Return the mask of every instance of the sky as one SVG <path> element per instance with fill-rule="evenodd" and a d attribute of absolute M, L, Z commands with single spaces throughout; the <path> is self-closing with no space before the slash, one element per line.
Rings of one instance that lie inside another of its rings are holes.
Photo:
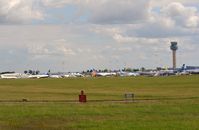
<path fill-rule="evenodd" d="M 193 65 L 198 66 L 199 64 L 199 0 L 0 0 L 0 72 L 7 71 L 11 71 L 22 72 L 29 69 L 38 70 L 45 72 L 49 70 L 56 72 L 80 71 L 90 69 L 121 69 L 125 67 L 136 68 L 140 68 L 172 67 L 172 54 L 170 48 L 170 41 L 178 41 L 177 60 L 177 67 L 181 67 L 184 62 L 187 65 Z"/>

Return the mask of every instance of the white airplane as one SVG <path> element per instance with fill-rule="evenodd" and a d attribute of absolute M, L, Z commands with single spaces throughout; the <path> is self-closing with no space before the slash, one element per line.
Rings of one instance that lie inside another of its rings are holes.
<path fill-rule="evenodd" d="M 144 71 L 142 72 L 137 72 L 141 75 L 146 76 L 153 76 L 158 72 L 156 71 Z"/>
<path fill-rule="evenodd" d="M 114 72 L 98 72 L 94 75 L 99 76 L 115 76 L 118 75 Z"/>
<path fill-rule="evenodd" d="M 26 78 L 30 77 L 28 75 L 19 73 L 8 73 L 6 74 L 1 74 L 0 77 L 3 79 L 15 79 Z"/>
<path fill-rule="evenodd" d="M 180 70 L 180 74 L 199 74 L 199 66 L 185 66 L 185 64 L 183 64 L 182 68 Z"/>
<path fill-rule="evenodd" d="M 49 76 L 50 75 L 43 74 L 40 74 L 36 75 L 30 75 L 27 77 L 32 78 L 48 78 Z"/>
<path fill-rule="evenodd" d="M 161 70 L 157 71 L 154 75 L 155 76 L 165 76 L 176 75 L 176 72 L 173 70 Z"/>
<path fill-rule="evenodd" d="M 65 78 L 69 78 L 71 76 L 68 74 L 64 74 L 63 77 Z"/>
<path fill-rule="evenodd" d="M 123 76 L 139 76 L 140 74 L 136 72 L 125 72 L 121 71 L 123 72 L 118 72 L 118 75 Z"/>
<path fill-rule="evenodd" d="M 199 69 L 189 69 L 191 70 L 187 70 L 185 71 L 191 74 L 199 74 Z"/>
<path fill-rule="evenodd" d="M 72 73 L 69 74 L 73 77 L 84 77 L 84 75 L 80 73 L 76 72 Z"/>
<path fill-rule="evenodd" d="M 49 75 L 50 78 L 62 78 L 62 76 L 60 75 Z"/>
<path fill-rule="evenodd" d="M 66 78 L 71 77 L 84 77 L 84 75 L 80 73 L 76 72 L 72 72 L 72 73 L 65 74 L 62 76 Z"/>

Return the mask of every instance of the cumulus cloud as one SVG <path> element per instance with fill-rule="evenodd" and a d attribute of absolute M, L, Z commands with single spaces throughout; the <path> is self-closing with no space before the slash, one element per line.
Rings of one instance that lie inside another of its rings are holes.
<path fill-rule="evenodd" d="M 79 1 L 77 0 L 78 1 L 70 0 L 42 0 L 42 4 L 43 2 L 44 6 L 58 8 L 65 6 L 67 4 L 73 4 Z"/>
<path fill-rule="evenodd" d="M 117 1 L 113 0 L 99 0 L 101 1 L 95 0 L 87 0 L 80 3 L 82 7 L 83 5 L 86 12 L 87 14 L 89 10 L 89 12 L 88 21 L 92 23 L 103 24 L 118 24 L 133 23 L 145 20 L 148 16 L 149 6 L 149 1 L 147 0 L 138 0 L 140 1 L 134 0 L 121 0 Z"/>
<path fill-rule="evenodd" d="M 30 54 L 36 56 L 49 56 L 47 57 L 51 56 L 50 57 L 54 56 L 52 57 L 57 56 L 65 56 L 74 55 L 76 54 L 74 50 L 72 48 L 68 47 L 64 44 L 60 44 L 61 43 L 57 44 L 38 44 L 28 45 L 27 47 L 29 55 Z"/>
<path fill-rule="evenodd" d="M 119 43 L 127 43 L 140 44 L 144 44 L 142 43 L 147 44 L 151 44 L 158 43 L 158 39 L 152 38 L 148 38 L 134 37 L 124 36 L 120 34 L 117 34 L 113 36 L 113 39 Z"/>
<path fill-rule="evenodd" d="M 158 6 L 160 7 L 156 9 L 153 9 L 156 7 L 152 7 L 152 9 L 150 13 L 150 17 L 148 21 L 140 24 L 139 28 L 137 28 L 129 26 L 126 30 L 127 35 L 132 36 L 147 38 L 170 38 L 188 36 L 192 36 L 199 35 L 198 31 L 199 29 L 199 14 L 197 7 L 184 5 L 182 3 L 172 2 L 170 4 Z"/>
<path fill-rule="evenodd" d="M 161 7 L 159 6 L 167 5 L 173 2 L 176 2 L 181 3 L 187 5 L 195 5 L 199 4 L 199 1 L 197 0 L 174 0 L 176 1 L 172 0 L 157 0 L 159 1 L 155 0 L 151 0 L 151 5 Z"/>
<path fill-rule="evenodd" d="M 198 27 L 199 21 L 198 9 L 192 5 L 190 6 L 185 5 L 183 4 L 188 3 L 183 0 L 178 0 L 179 2 L 169 2 L 164 0 L 159 2 L 152 0 L 121 0 L 117 1 L 113 0 L 75 0 L 77 1 L 71 0 L 12 0 L 6 1 L 1 0 L 0 3 L 0 23 L 8 24 L 13 23 L 30 23 L 35 20 L 38 21 L 42 20 L 46 23 L 50 22 L 49 18 L 51 14 L 49 14 L 48 9 L 61 8 L 65 7 L 67 5 L 73 5 L 75 11 L 71 13 L 75 12 L 75 16 L 72 17 L 69 21 L 73 22 L 76 21 L 80 22 L 84 19 L 83 21 L 88 23 L 101 24 L 133 24 L 142 23 L 144 24 L 151 20 L 158 20 L 168 26 L 176 24 L 177 25 L 181 25 L 185 27 L 190 28 Z M 158 7 L 160 8 L 160 12 L 156 11 L 152 13 L 151 10 Z M 70 13 L 70 10 L 66 10 L 62 11 L 60 15 L 64 15 L 65 12 Z M 190 3 L 196 2 L 194 0 L 193 0 Z M 61 20 L 56 22 L 61 23 Z M 153 14 L 156 13 L 156 16 Z"/>
<path fill-rule="evenodd" d="M 10 1 L 5 0 L 1 0 L 0 3 L 0 22 L 5 24 L 16 23 L 27 23 L 32 21 L 33 20 L 41 20 L 45 17 L 44 16 L 41 9 L 39 7 L 39 3 L 41 3 L 37 0 L 8 0 Z"/>
<path fill-rule="evenodd" d="M 45 20 L 49 17 L 46 17 L 52 14 L 48 14 L 47 8 L 48 9 L 50 8 L 52 9 L 57 8 L 61 8 L 67 5 L 68 4 L 78 4 L 78 1 L 68 0 L 0 0 L 0 23 L 7 24 L 21 24 L 32 23 L 35 19 L 35 21 L 39 21 L 43 20 L 45 24 Z M 64 11 L 63 14 L 59 14 L 62 15 L 64 15 Z"/>
<path fill-rule="evenodd" d="M 172 3 L 171 3 L 165 7 L 164 6 L 161 10 L 161 14 L 162 13 L 166 16 L 172 19 L 176 22 L 176 25 L 180 25 L 186 27 L 195 28 L 193 27 L 198 27 L 199 23 L 199 16 L 198 12 L 199 13 L 196 7 L 187 7 L 180 3 L 174 2 Z"/>
<path fill-rule="evenodd" d="M 132 31 L 134 29 L 128 26 L 125 26 L 126 27 L 125 29 L 123 28 L 122 30 L 121 26 L 124 26 L 124 25 L 119 26 L 121 27 L 104 27 L 98 26 L 94 28 L 93 29 L 92 31 L 99 34 L 106 35 L 110 37 L 118 43 L 123 43 L 140 44 L 144 44 L 142 43 L 150 44 L 154 44 L 158 43 L 158 39 L 154 38 L 150 38 L 140 37 L 132 36 L 128 35 L 127 31 L 128 31 L 129 27 Z"/>
<path fill-rule="evenodd" d="M 76 13 L 76 17 L 77 21 L 83 17 L 87 18 L 86 19 L 86 22 L 97 24 L 117 24 L 136 23 L 141 21 L 145 21 L 148 17 L 148 15 L 150 8 L 149 3 L 151 2 L 147 0 L 138 0 L 140 1 L 134 0 L 122 0 L 118 1 L 112 0 L 75 0 L 77 1 L 71 0 L 42 0 L 42 2 L 45 6 L 50 7 L 59 8 L 64 6 L 68 4 L 73 5 L 77 7 Z"/>
<path fill-rule="evenodd" d="M 164 5 L 158 5 L 158 9 L 156 4 L 155 7 L 152 1 L 149 5 L 148 9 L 150 9 L 150 11 L 148 11 L 144 10 L 148 17 L 144 20 L 146 21 L 141 21 L 137 23 L 129 23 L 131 24 L 122 23 L 115 25 L 114 22 L 111 24 L 99 26 L 93 30 L 96 33 L 109 36 L 119 43 L 129 43 L 135 41 L 139 41 L 136 39 L 142 39 L 142 41 L 146 41 L 147 43 L 147 39 L 164 38 L 171 38 L 187 36 L 194 36 L 199 34 L 198 27 L 199 23 L 198 17 L 199 19 L 198 13 L 199 13 L 196 7 L 192 5 L 193 6 L 183 5 L 182 3 L 172 2 L 169 3 Z M 98 18 L 99 14 L 95 16 Z M 101 3 L 106 3 L 107 1 L 103 2 Z M 129 22 L 131 21 L 126 20 Z"/>
<path fill-rule="evenodd" d="M 97 27 L 94 27 L 90 29 L 91 31 L 96 33 L 99 34 L 103 35 L 112 36 L 116 35 L 122 32 L 121 28 L 117 27 L 109 27 L 105 26 L 107 27 L 99 26 L 95 26 Z"/>

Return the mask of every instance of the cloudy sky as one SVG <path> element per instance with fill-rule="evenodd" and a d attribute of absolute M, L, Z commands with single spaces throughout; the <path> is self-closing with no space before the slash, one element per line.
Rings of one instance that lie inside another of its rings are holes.
<path fill-rule="evenodd" d="M 199 0 L 0 0 L 0 71 L 13 71 L 22 72 L 27 69 L 38 69 L 44 72 L 50 69 L 53 71 L 80 71 L 94 68 L 99 69 L 120 69 L 124 67 L 139 68 L 143 67 L 150 68 L 154 68 L 158 66 L 167 67 L 172 66 L 171 52 L 169 48 L 171 41 L 177 41 L 179 48 L 177 52 L 177 66 L 179 67 L 184 63 L 188 65 L 199 65 Z"/>

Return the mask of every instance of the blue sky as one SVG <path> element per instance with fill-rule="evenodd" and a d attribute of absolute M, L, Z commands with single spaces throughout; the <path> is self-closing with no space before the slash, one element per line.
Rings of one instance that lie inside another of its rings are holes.
<path fill-rule="evenodd" d="M 53 71 L 80 71 L 94 68 L 97 69 L 120 69 L 124 67 L 139 68 L 143 67 L 150 68 L 154 68 L 158 66 L 164 67 L 168 67 L 172 66 L 171 52 L 169 48 L 171 41 L 177 41 L 179 48 L 177 52 L 177 66 L 179 67 L 184 63 L 188 65 L 199 65 L 199 60 L 197 60 L 199 53 L 199 0 L 163 0 L 159 1 L 155 0 L 103 0 L 99 1 L 95 0 L 19 0 L 0 0 L 0 71 L 11 71 L 22 72 L 27 69 L 37 69 L 45 73 L 49 68 Z"/>

